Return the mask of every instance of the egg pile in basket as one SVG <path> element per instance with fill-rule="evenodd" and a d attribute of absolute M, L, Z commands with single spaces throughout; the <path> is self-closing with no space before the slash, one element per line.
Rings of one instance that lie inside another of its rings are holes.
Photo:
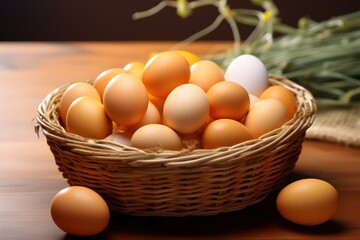
<path fill-rule="evenodd" d="M 127 215 L 162 216 L 216 215 L 220 213 L 239 210 L 262 200 L 280 185 L 294 167 L 300 153 L 306 131 L 313 122 L 316 108 L 313 96 L 304 88 L 281 76 L 268 76 L 265 67 L 259 59 L 250 55 L 242 55 L 235 59 L 224 72 L 214 63 L 207 60 L 197 60 L 194 64 L 180 52 L 162 52 L 148 60 L 145 66 L 133 63 L 122 68 L 106 70 L 93 81 L 65 85 L 53 91 L 39 104 L 37 121 L 55 158 L 58 168 L 70 185 L 86 186 L 96 191 L 105 199 L 111 210 Z M 78 84 L 96 89 L 95 93 L 70 91 Z M 290 103 L 283 97 L 288 95 Z"/>

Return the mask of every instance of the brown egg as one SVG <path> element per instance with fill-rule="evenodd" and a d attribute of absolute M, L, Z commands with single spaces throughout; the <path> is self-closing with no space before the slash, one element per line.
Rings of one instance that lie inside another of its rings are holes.
<path fill-rule="evenodd" d="M 297 110 L 297 103 L 295 95 L 289 90 L 284 87 L 279 85 L 275 85 L 268 88 L 260 95 L 260 99 L 267 99 L 269 98 L 276 99 L 283 103 L 286 108 L 288 113 L 289 119 L 293 118 Z"/>
<path fill-rule="evenodd" d="M 226 118 L 234 119 L 235 120 L 239 120 L 248 112 L 250 104 L 250 99 L 248 94 L 244 88 L 238 84 L 228 81 L 222 81 L 210 87 L 207 93 L 210 105 L 210 116 L 215 119 Z"/>
<path fill-rule="evenodd" d="M 303 225 L 316 225 L 324 223 L 331 219 L 338 209 L 339 197 L 337 190 L 329 183 L 319 179 L 307 178 L 309 179 L 302 179 L 291 183 L 281 190 L 277 198 L 276 203 L 278 211 L 283 217 L 292 222 Z"/>
<path fill-rule="evenodd" d="M 221 147 L 226 146 L 230 146 L 249 140 L 253 138 L 249 130 L 244 125 L 237 121 L 230 119 L 218 119 L 210 123 L 206 128 L 203 134 L 202 140 L 202 144 L 204 148 L 209 149 Z"/>
<path fill-rule="evenodd" d="M 202 60 L 195 63 L 191 66 L 191 73 L 190 77 L 189 82 L 200 86 L 206 93 L 210 87 L 219 82 L 224 81 L 224 73 L 222 69 L 214 62 L 207 60 Z"/>
<path fill-rule="evenodd" d="M 107 115 L 104 108 L 103 104 L 97 100 L 91 97 L 80 97 L 73 102 L 70 106 L 67 114 L 66 123 L 66 129 L 68 132 L 76 134 L 86 138 L 102 139 L 106 137 L 112 133 L 113 127 L 113 123 Z"/>
<path fill-rule="evenodd" d="M 73 101 L 80 97 L 84 96 L 88 96 L 93 98 L 101 102 L 101 99 L 99 94 L 92 84 L 91 86 L 91 84 L 84 82 L 79 82 L 71 84 L 67 89 L 66 89 L 61 98 L 59 108 L 59 114 L 63 124 L 66 124 L 66 116 L 68 109 Z"/>
<path fill-rule="evenodd" d="M 148 91 L 152 95 L 158 97 L 164 98 L 175 88 L 180 85 L 188 82 L 190 77 L 190 67 L 188 62 L 185 57 L 173 51 L 159 53 L 151 58 L 146 64 L 144 69 L 143 74 L 142 80 Z"/>
<path fill-rule="evenodd" d="M 117 75 L 110 81 L 105 89 L 103 99 L 106 112 L 111 119 L 119 125 L 123 125 L 128 126 L 135 124 L 140 121 L 144 116 L 146 112 L 148 105 L 148 94 L 145 87 L 143 83 L 137 79 L 134 75 L 127 73 L 123 73 Z"/>
<path fill-rule="evenodd" d="M 269 132 L 275 129 L 280 127 L 288 121 L 288 113 L 284 105 L 279 101 L 275 99 L 264 99 L 254 104 L 246 116 L 245 125 L 250 131 L 255 138 L 257 138 L 264 134 Z"/>
<path fill-rule="evenodd" d="M 97 234 L 103 231 L 108 225 L 110 217 L 110 212 L 106 203 L 102 197 L 92 189 L 80 186 L 71 186 L 62 190 L 56 194 L 51 203 L 51 215 L 54 222 L 59 228 L 67 233 L 78 236 L 89 236 Z"/>
<path fill-rule="evenodd" d="M 98 75 L 93 84 L 94 86 L 97 90 L 101 98 L 102 101 L 103 99 L 103 93 L 107 85 L 112 78 L 121 73 L 125 73 L 127 71 L 122 68 L 114 68 L 106 70 Z"/>
<path fill-rule="evenodd" d="M 158 148 L 166 150 L 182 150 L 182 143 L 181 139 L 175 131 L 168 127 L 164 125 L 160 124 L 149 124 L 142 127 L 135 131 L 131 139 L 131 146 L 142 149 L 149 149 Z"/>

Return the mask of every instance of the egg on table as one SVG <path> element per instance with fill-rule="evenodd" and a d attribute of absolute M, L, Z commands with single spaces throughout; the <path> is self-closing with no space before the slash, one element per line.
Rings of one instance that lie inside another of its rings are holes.
<path fill-rule="evenodd" d="M 95 235 L 103 231 L 108 225 L 110 218 L 110 211 L 104 199 L 95 191 L 89 188 L 81 186 L 70 186 L 58 192 L 54 197 L 51 203 L 50 210 L 53 221 L 60 229 L 67 233 L 77 236 L 90 236 Z"/>
<path fill-rule="evenodd" d="M 338 209 L 339 197 L 337 190 L 332 185 L 325 181 L 320 179 L 309 178 L 307 179 L 302 179 L 289 184 L 281 190 L 276 199 L 276 205 L 280 214 L 286 219 L 297 224 L 310 226 L 313 225 L 318 225 L 324 223 L 332 218 Z"/>

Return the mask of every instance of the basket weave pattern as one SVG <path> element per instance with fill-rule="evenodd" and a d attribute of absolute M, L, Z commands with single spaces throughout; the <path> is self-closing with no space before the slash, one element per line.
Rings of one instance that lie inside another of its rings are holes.
<path fill-rule="evenodd" d="M 274 85 L 283 85 L 293 92 L 297 96 L 298 109 L 295 117 L 280 128 L 272 131 L 258 139 L 252 140 L 229 147 L 208 150 L 204 149 L 177 151 L 168 151 L 148 152 L 108 141 L 87 139 L 66 132 L 59 122 L 57 111 L 60 99 L 67 86 L 60 87 L 49 94 L 39 106 L 37 121 L 55 158 L 57 166 L 70 185 L 80 185 L 90 187 L 99 193 L 107 202 L 111 210 L 128 215 L 155 216 L 162 216 L 215 215 L 220 213 L 239 210 L 263 200 L 266 196 L 278 187 L 294 167 L 300 153 L 306 130 L 310 127 L 315 117 L 316 107 L 313 96 L 304 88 L 280 76 L 273 76 L 268 79 Z"/>

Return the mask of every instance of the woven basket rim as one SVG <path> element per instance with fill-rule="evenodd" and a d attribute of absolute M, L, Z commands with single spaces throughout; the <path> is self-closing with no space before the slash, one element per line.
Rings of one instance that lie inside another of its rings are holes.
<path fill-rule="evenodd" d="M 317 109 L 314 98 L 308 90 L 284 77 L 275 75 L 270 75 L 269 80 L 272 85 L 281 85 L 295 93 L 298 102 L 297 111 L 295 117 L 280 127 L 256 139 L 251 140 L 228 147 L 222 147 L 214 149 L 200 149 L 173 151 L 168 150 L 162 151 L 147 151 L 127 146 L 107 140 L 99 140 L 89 139 L 67 132 L 60 124 L 57 110 L 61 96 L 65 90 L 71 83 L 63 85 L 49 93 L 39 105 L 38 109 L 37 124 L 35 127 L 37 133 L 41 130 L 47 139 L 54 139 L 71 148 L 74 152 L 86 154 L 94 159 L 116 161 L 123 161 L 130 165 L 137 166 L 143 166 L 155 164 L 160 164 L 167 167 L 176 166 L 189 166 L 202 163 L 217 163 L 222 161 L 223 157 L 229 158 L 229 156 L 242 154 L 247 155 L 262 151 L 266 151 L 272 148 L 280 142 L 286 141 L 295 135 L 304 132 L 310 127 L 314 120 Z M 92 79 L 88 82 L 92 83 Z"/>

